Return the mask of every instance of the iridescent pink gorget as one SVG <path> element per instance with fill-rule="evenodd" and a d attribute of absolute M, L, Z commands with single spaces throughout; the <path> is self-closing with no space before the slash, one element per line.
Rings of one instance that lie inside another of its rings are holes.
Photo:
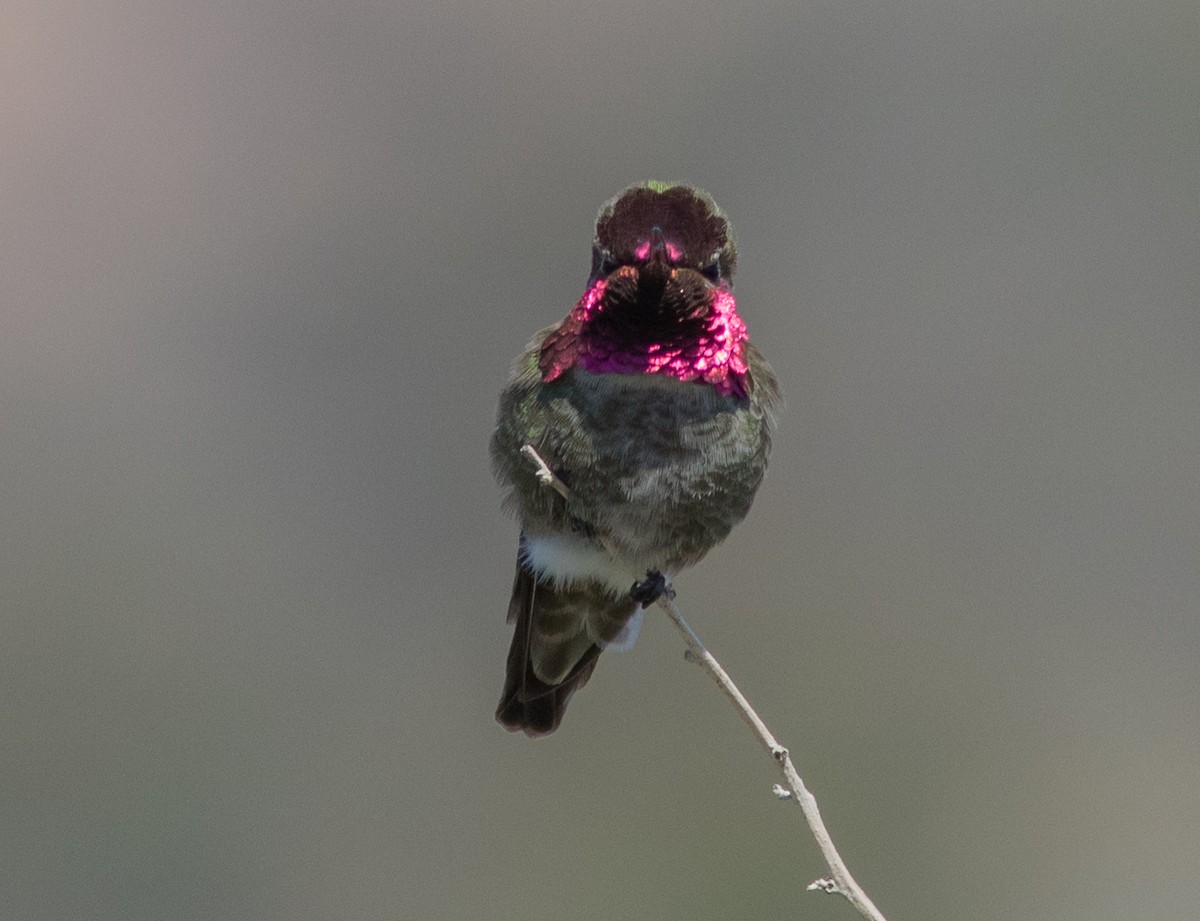
<path fill-rule="evenodd" d="M 609 280 L 601 277 L 592 284 L 559 327 L 546 338 L 538 362 L 544 381 L 548 383 L 560 377 L 569 369 L 577 366 L 591 373 L 646 374 L 666 375 L 681 381 L 701 381 L 714 387 L 719 393 L 745 399 L 750 385 L 745 354 L 748 336 L 746 325 L 738 313 L 733 293 L 723 284 L 712 288 L 701 328 L 697 330 L 694 318 L 680 319 L 677 333 L 646 342 L 615 341 L 612 336 L 599 335 L 594 321 L 605 309 Z M 636 279 L 636 269 L 625 266 L 615 272 L 614 277 L 631 272 Z"/>

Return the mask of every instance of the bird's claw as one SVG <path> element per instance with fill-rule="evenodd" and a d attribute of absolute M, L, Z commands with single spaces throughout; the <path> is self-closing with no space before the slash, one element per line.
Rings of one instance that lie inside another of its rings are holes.
<path fill-rule="evenodd" d="M 647 570 L 646 579 L 633 584 L 630 590 L 630 597 L 643 607 L 647 607 L 663 596 L 672 599 L 676 596 L 674 590 L 664 575 L 656 570 Z"/>

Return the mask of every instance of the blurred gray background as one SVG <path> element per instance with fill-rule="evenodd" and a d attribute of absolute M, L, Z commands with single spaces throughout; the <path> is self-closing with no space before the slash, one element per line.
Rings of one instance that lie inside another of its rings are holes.
<path fill-rule="evenodd" d="M 679 586 L 681 606 L 793 753 L 853 871 L 890 919 L 1184 919 L 1200 907 L 1200 20 L 1194 0 L 1027 2 L 597 3 L 9 2 L 0 18 L 0 658 L 0 916 L 15 919 L 850 919 L 847 904 L 803 890 L 824 868 L 797 812 L 772 798 L 773 767 L 664 621 L 653 617 L 634 653 L 606 655 L 557 735 L 535 744 L 492 723 L 510 631 L 503 623 L 516 541 L 485 460 L 496 395 L 528 335 L 564 315 L 583 289 L 595 209 L 629 182 L 682 178 L 710 190 L 740 231 L 739 303 L 790 398 L 767 482 L 748 521 Z"/>

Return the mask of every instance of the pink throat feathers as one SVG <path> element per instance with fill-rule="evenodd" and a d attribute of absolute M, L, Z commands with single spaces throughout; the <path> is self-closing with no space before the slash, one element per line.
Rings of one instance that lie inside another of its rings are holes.
<path fill-rule="evenodd" d="M 709 308 L 703 318 L 701 328 L 680 323 L 679 335 L 665 337 L 665 341 L 614 341 L 612 337 L 595 335 L 593 322 L 604 309 L 609 279 L 601 278 L 593 283 L 563 322 L 543 342 L 539 362 L 543 380 L 548 383 L 559 378 L 570 368 L 577 367 L 592 373 L 647 374 L 665 375 L 680 381 L 697 381 L 711 385 L 719 393 L 745 399 L 750 386 L 746 360 L 747 327 L 737 311 L 734 295 L 724 286 L 712 288 Z"/>

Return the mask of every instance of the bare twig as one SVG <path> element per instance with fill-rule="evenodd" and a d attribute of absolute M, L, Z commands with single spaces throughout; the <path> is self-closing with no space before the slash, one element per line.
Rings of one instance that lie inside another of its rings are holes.
<path fill-rule="evenodd" d="M 815 798 L 805 786 L 791 759 L 789 751 L 779 743 L 724 669 L 709 651 L 685 619 L 673 599 L 673 592 L 666 592 L 657 601 L 683 636 L 688 648 L 686 657 L 700 665 L 730 701 L 762 745 L 771 755 L 786 782 L 786 788 L 775 784 L 774 791 L 779 798 L 794 801 L 801 809 L 810 830 L 828 866 L 830 877 L 817 879 L 807 889 L 843 895 L 866 921 L 887 921 L 854 879 L 837 850 L 825 826 Z M 536 468 L 539 481 L 565 499 L 569 498 L 569 489 L 531 445 L 524 445 L 522 452 Z"/>
<path fill-rule="evenodd" d="M 673 600 L 665 595 L 658 602 L 684 637 L 692 656 L 733 704 L 758 740 L 771 755 L 782 774 L 787 786 L 775 795 L 791 793 L 786 798 L 794 800 L 801 809 L 811 832 L 828 865 L 831 879 L 816 880 L 808 889 L 843 895 L 865 920 L 887 921 L 852 876 L 837 850 L 822 819 L 816 799 L 807 789 L 793 763 L 788 749 L 779 743 L 718 661 L 707 649 L 685 619 Z"/>
<path fill-rule="evenodd" d="M 569 497 L 569 490 L 565 483 L 555 474 L 532 445 L 526 444 L 522 449 L 522 454 L 534 465 L 537 478 L 542 485 L 554 489 L 559 495 L 565 499 Z"/>

